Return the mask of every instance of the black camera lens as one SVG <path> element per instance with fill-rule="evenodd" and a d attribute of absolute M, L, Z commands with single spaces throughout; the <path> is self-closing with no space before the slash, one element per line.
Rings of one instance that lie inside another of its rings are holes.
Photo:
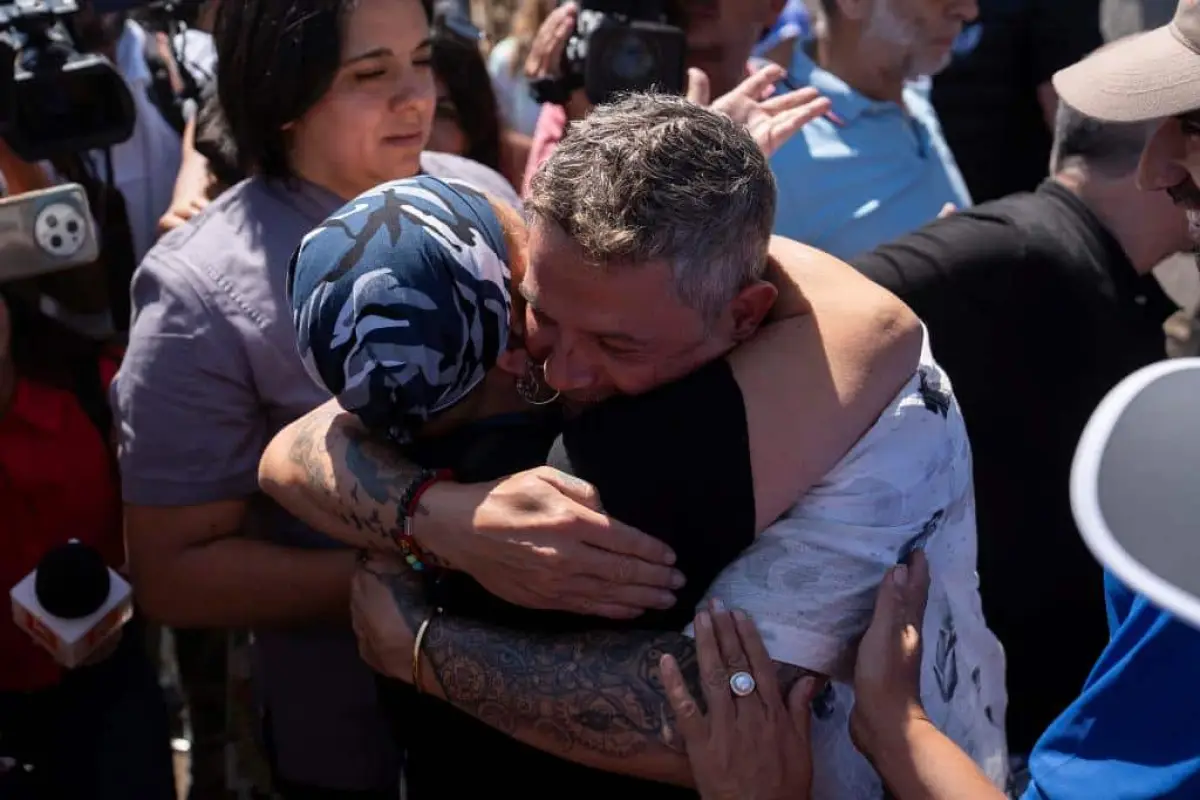
<path fill-rule="evenodd" d="M 634 85 L 649 84 L 658 72 L 656 58 L 645 40 L 632 32 L 628 32 L 618 38 L 614 43 L 610 52 L 610 68 L 613 74 L 618 80 Z"/>

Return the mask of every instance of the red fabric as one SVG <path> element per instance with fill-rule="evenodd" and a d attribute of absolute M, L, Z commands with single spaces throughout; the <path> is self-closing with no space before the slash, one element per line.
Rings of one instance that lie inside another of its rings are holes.
<path fill-rule="evenodd" d="M 26 380 L 19 380 L 11 406 L 0 419 L 0 585 L 5 592 L 31 572 L 48 549 L 73 538 L 94 546 L 103 553 L 110 566 L 119 567 L 124 563 L 120 490 L 109 446 L 71 392 Z M 62 670 L 13 623 L 10 600 L 0 627 L 0 691 L 22 691 L 44 688 L 57 682 Z M 116 362 L 105 357 L 98 366 L 106 387 L 116 372 Z"/>
<path fill-rule="evenodd" d="M 540 114 L 536 125 L 522 186 L 522 197 L 528 196 L 530 184 L 533 176 L 544 161 L 548 159 L 565 134 L 568 122 L 566 110 L 561 106 L 547 103 L 542 105 Z"/>

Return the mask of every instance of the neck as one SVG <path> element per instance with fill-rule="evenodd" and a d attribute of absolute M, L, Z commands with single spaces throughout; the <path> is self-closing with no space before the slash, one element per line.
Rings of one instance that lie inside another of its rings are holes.
<path fill-rule="evenodd" d="M 831 21 L 817 41 L 817 64 L 842 80 L 855 91 L 873 100 L 894 102 L 902 105 L 906 72 L 901 65 L 886 63 L 886 48 L 880 43 L 869 43 L 861 35 L 861 31 L 855 26 L 841 22 Z"/>
<path fill-rule="evenodd" d="M 1055 182 L 1078 197 L 1096 216 L 1117 241 L 1139 275 L 1149 274 L 1159 263 L 1182 248 L 1182 243 L 1177 241 L 1163 225 L 1164 217 L 1170 219 L 1171 209 L 1161 208 L 1137 188 L 1133 175 L 1113 180 L 1092 174 L 1085 168 L 1067 168 L 1052 176 Z"/>

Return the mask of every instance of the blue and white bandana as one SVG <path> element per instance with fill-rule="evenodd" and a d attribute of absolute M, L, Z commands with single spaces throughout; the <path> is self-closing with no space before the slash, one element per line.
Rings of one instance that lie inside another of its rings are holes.
<path fill-rule="evenodd" d="M 477 386 L 507 346 L 511 306 L 509 256 L 500 222 L 485 195 L 465 183 L 423 176 L 382 184 L 351 201 L 306 236 L 291 259 L 288 288 L 300 353 L 307 372 L 370 428 L 404 444 L 433 415 L 458 403 Z"/>

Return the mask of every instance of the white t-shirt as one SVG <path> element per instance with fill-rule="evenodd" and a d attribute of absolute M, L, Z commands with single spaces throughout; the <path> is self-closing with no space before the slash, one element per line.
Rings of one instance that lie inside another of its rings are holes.
<path fill-rule="evenodd" d="M 529 84 L 523 73 L 522 65 L 518 65 L 515 73 L 512 66 L 517 55 L 518 41 L 510 37 L 498 42 L 489 55 L 487 65 L 502 119 L 506 126 L 515 131 L 531 137 L 534 133 L 541 107 L 532 97 Z"/>
<path fill-rule="evenodd" d="M 931 585 L 925 621 L 922 697 L 931 720 L 982 767 L 1001 788 L 1007 779 L 1005 666 L 1002 647 L 983 620 L 976 570 L 976 534 L 971 454 L 963 419 L 946 376 L 933 361 L 927 335 L 918 371 L 867 433 L 821 483 L 767 530 L 720 575 L 708 592 L 729 607 L 746 610 L 758 624 L 773 658 L 831 676 L 830 688 L 813 704 L 814 800 L 873 800 L 885 796 L 879 778 L 850 741 L 848 722 L 853 702 L 852 677 L 857 642 L 870 622 L 879 585 L 887 570 L 922 546 L 930 562 Z"/>

